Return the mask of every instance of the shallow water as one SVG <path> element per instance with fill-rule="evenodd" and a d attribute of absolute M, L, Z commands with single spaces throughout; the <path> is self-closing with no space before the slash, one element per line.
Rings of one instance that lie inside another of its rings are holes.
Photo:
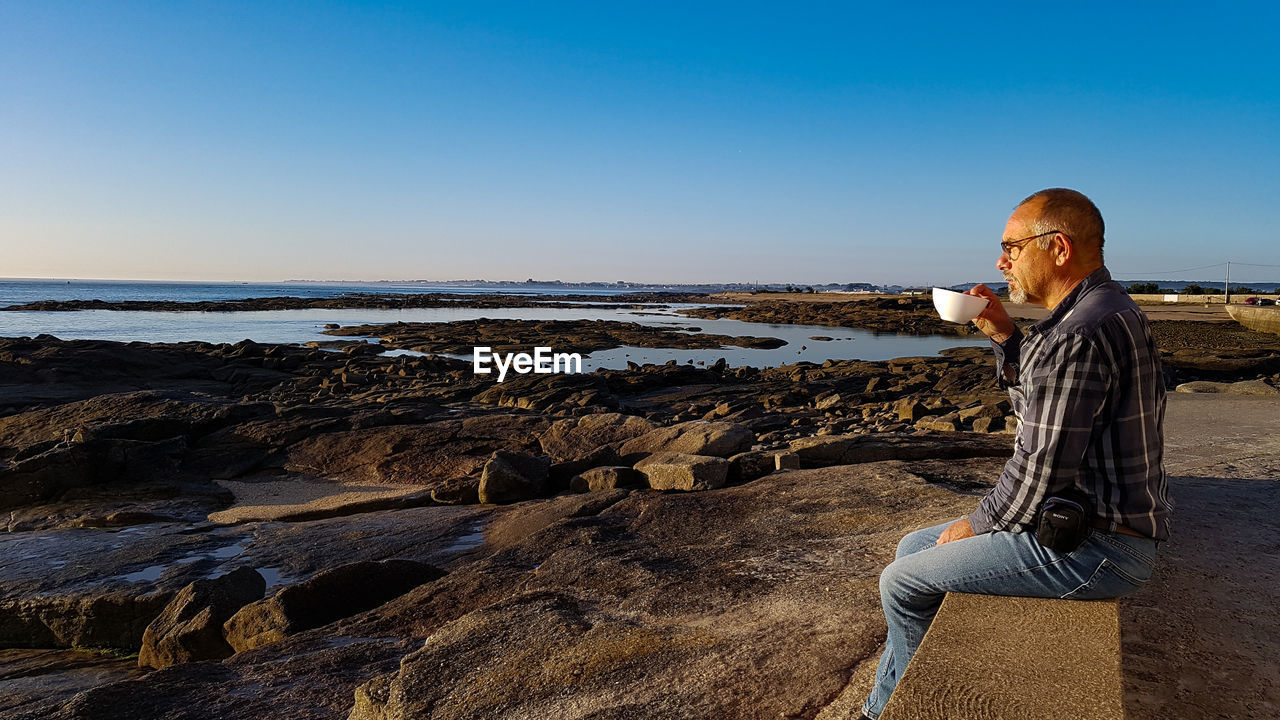
<path fill-rule="evenodd" d="M 719 349 L 663 349 L 624 347 L 582 354 L 584 371 L 625 368 L 627 362 L 662 364 L 668 361 L 711 364 L 722 357 L 732 366 L 770 367 L 800 361 L 820 363 L 829 359 L 883 360 L 910 355 L 932 355 L 947 347 L 982 345 L 984 341 L 953 336 L 920 336 L 880 334 L 865 330 L 819 326 L 752 323 L 726 319 L 713 320 L 683 317 L 674 311 L 697 305 L 674 305 L 665 308 L 621 309 L 555 308 L 430 308 L 399 310 L 355 309 L 315 309 L 237 312 L 159 312 L 94 310 L 69 312 L 0 312 L 0 336 L 15 337 L 48 334 L 61 338 L 154 342 L 205 341 L 215 343 L 231 343 L 246 339 L 264 343 L 296 343 L 342 339 L 323 334 L 325 324 L 351 325 L 402 322 L 448 322 L 481 318 L 540 320 L 606 320 L 637 323 L 685 331 L 700 331 L 731 336 L 776 337 L 788 343 L 776 349 L 727 348 Z M 553 353 L 575 353 L 573 347 L 554 347 Z M 830 336 L 832 341 L 809 340 L 813 336 Z"/>

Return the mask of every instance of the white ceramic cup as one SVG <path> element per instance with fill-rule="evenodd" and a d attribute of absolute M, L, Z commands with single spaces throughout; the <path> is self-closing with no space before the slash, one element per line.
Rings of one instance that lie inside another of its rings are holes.
<path fill-rule="evenodd" d="M 932 292 L 934 305 L 939 315 L 945 320 L 956 323 L 967 323 L 973 320 L 987 307 L 988 303 L 986 299 L 971 295 L 935 287 Z"/>

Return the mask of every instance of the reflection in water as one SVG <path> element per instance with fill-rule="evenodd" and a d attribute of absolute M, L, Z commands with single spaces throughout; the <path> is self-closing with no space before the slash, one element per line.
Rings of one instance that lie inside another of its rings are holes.
<path fill-rule="evenodd" d="M 156 565 L 147 567 L 143 570 L 121 576 L 120 579 L 126 582 L 151 582 L 159 579 L 168 566 Z"/>
<path fill-rule="evenodd" d="M 454 543 L 444 550 L 447 552 L 467 550 L 481 545 L 484 541 L 484 536 L 483 529 L 479 526 L 474 526 L 470 528 L 468 533 L 455 539 Z"/>
<path fill-rule="evenodd" d="M 257 568 L 258 572 L 263 576 L 266 582 L 266 586 L 268 590 L 275 587 L 290 584 L 292 579 L 284 575 L 279 568 L 271 567 L 265 568 Z"/>

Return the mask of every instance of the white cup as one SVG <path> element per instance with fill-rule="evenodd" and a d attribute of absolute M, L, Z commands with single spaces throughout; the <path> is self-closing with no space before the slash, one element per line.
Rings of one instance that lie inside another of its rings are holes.
<path fill-rule="evenodd" d="M 933 301 L 938 314 L 945 320 L 956 323 L 968 323 L 977 317 L 988 306 L 988 301 L 984 298 L 935 287 L 933 291 Z"/>

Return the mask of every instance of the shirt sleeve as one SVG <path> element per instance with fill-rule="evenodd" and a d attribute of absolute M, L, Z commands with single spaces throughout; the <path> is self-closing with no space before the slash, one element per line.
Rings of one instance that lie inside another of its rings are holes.
<path fill-rule="evenodd" d="M 977 510 L 969 516 L 973 532 L 980 534 L 996 530 L 1016 531 L 1031 524 L 1045 495 L 1073 485 L 1091 437 L 1095 421 L 1105 404 L 1113 374 L 1101 351 L 1089 338 L 1076 334 L 1065 334 L 1046 341 L 1045 347 L 1040 348 L 1029 376 L 1020 378 L 1020 385 L 1026 397 L 1024 414 L 1019 425 L 1013 455 L 1007 463 L 996 485 L 981 501 Z"/>
<path fill-rule="evenodd" d="M 1013 333 L 1002 343 L 996 343 L 993 339 L 992 344 L 995 356 L 998 382 L 1000 387 L 1004 389 L 1017 381 L 1020 362 L 1021 345 L 1024 338 L 1022 331 L 1015 325 Z"/>

